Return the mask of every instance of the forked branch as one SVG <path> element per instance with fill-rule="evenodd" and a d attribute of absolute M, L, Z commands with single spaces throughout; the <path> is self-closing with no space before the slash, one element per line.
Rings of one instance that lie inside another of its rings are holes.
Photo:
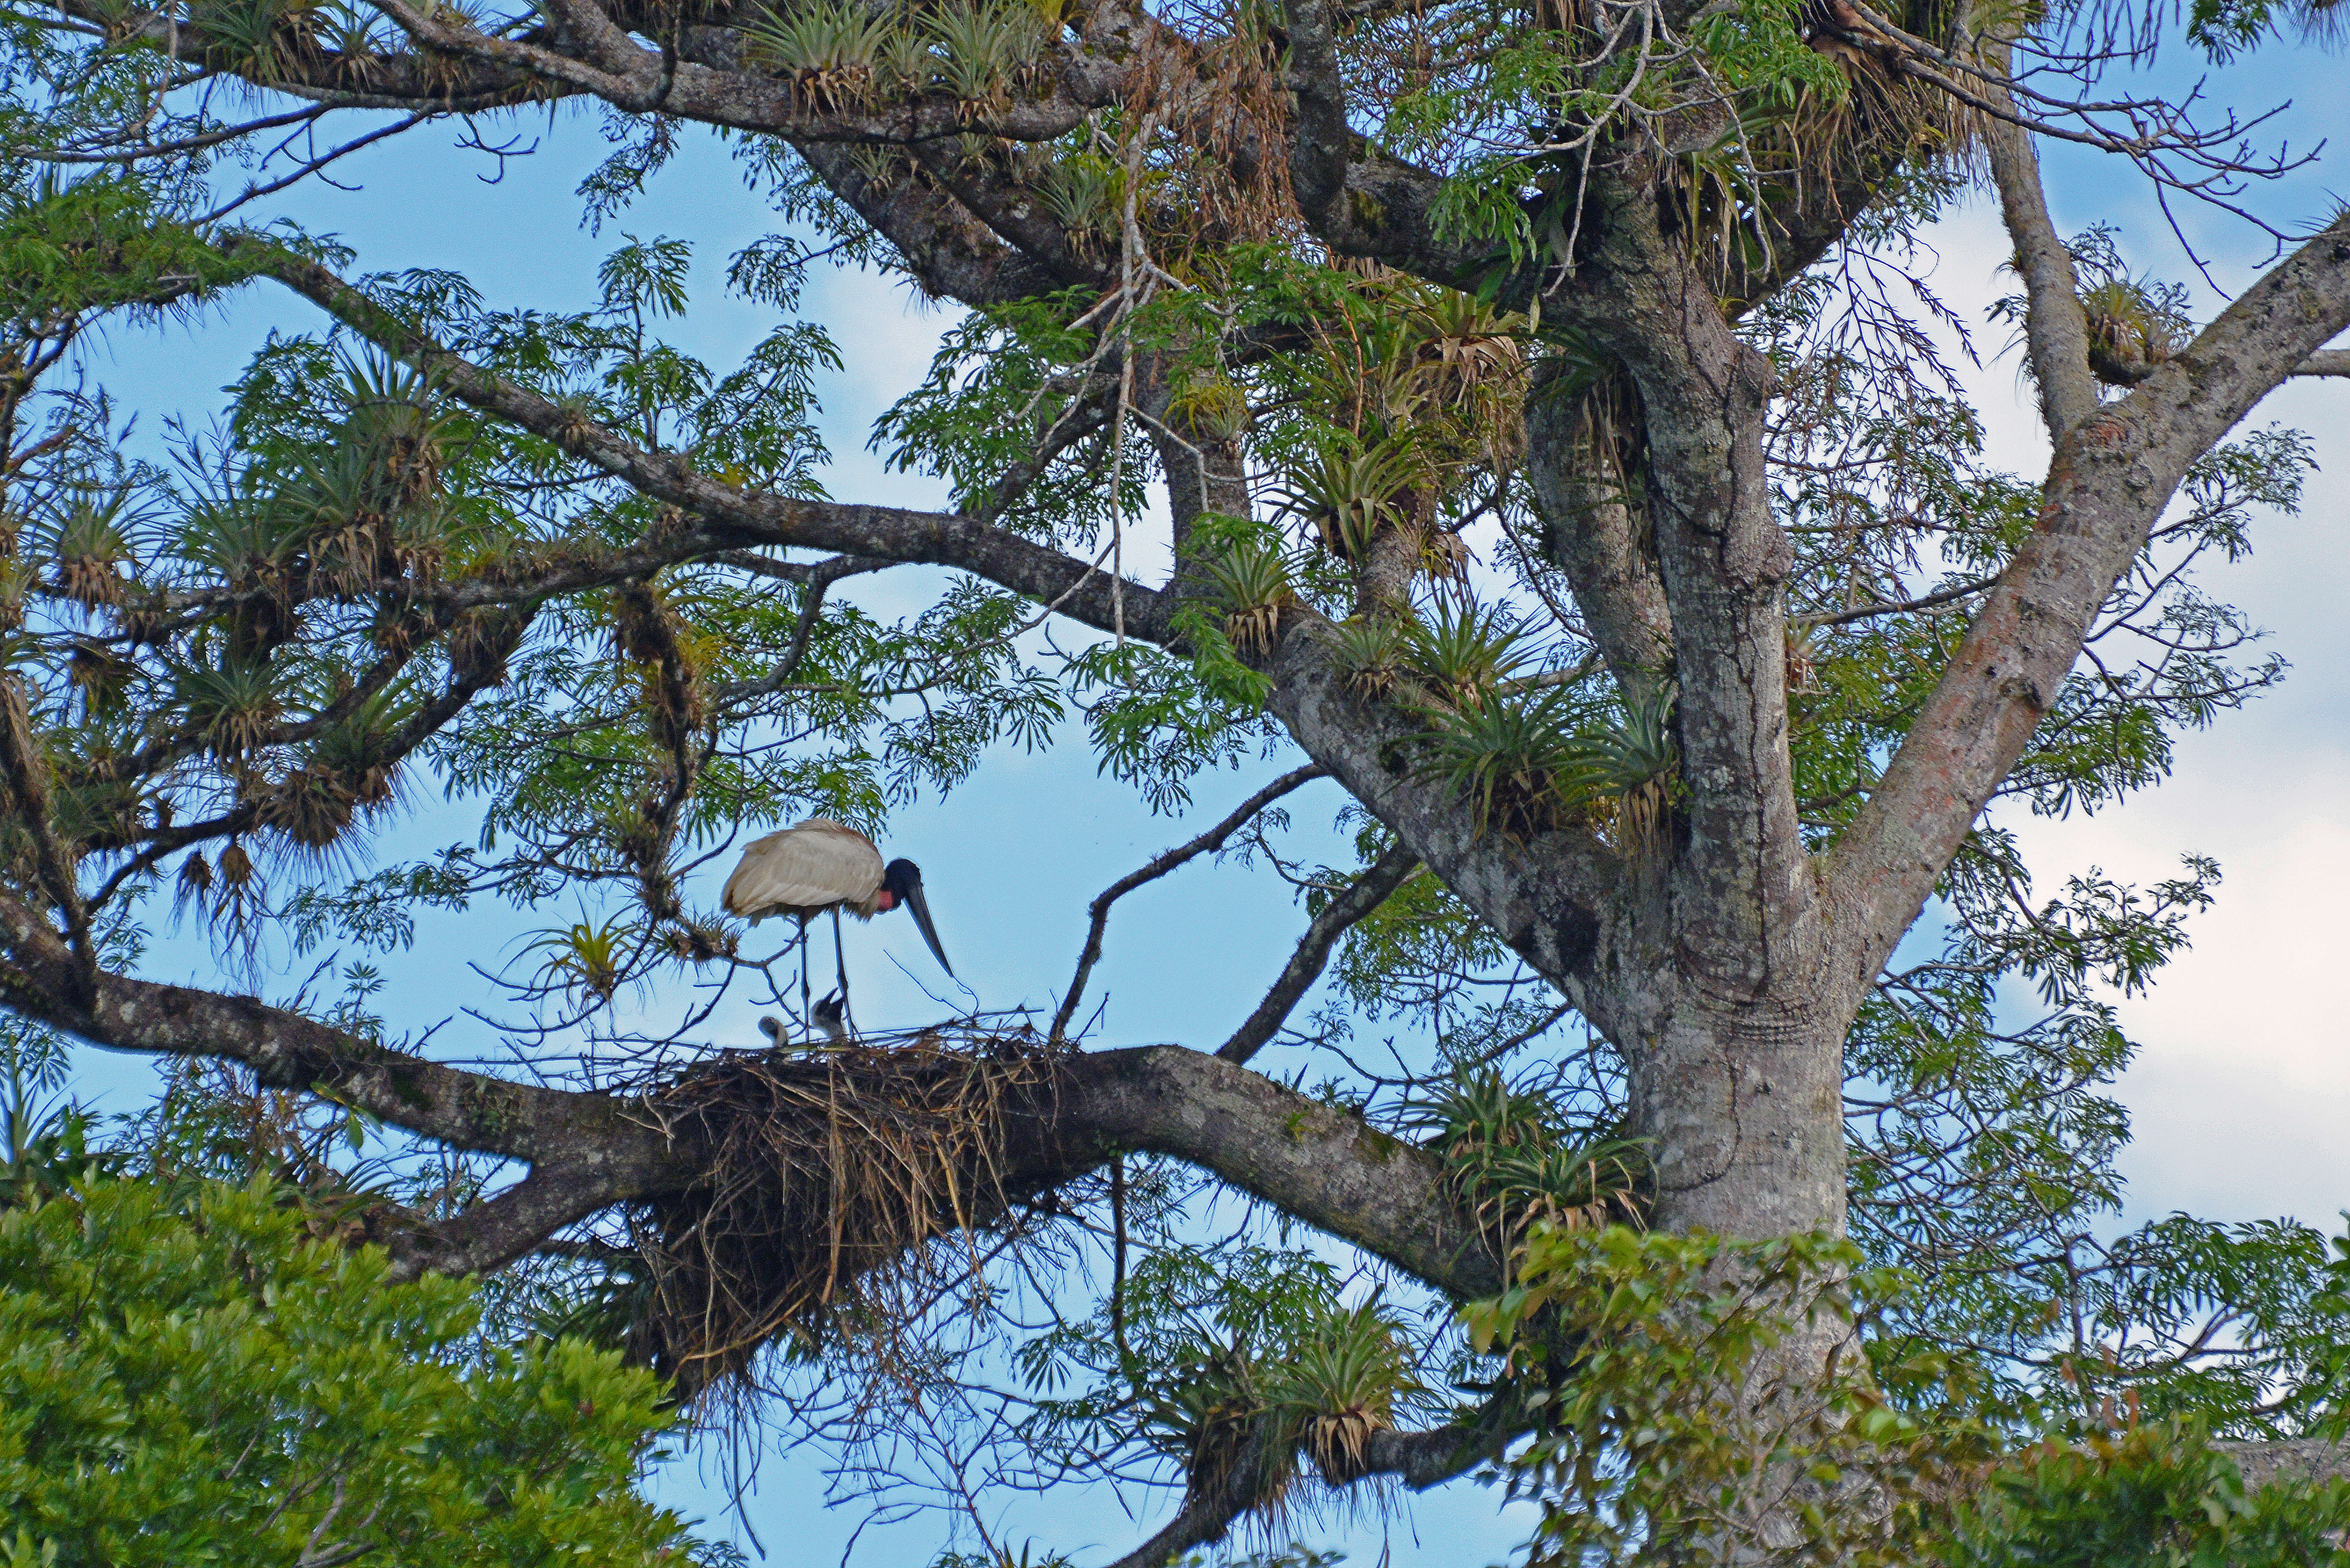
<path fill-rule="evenodd" d="M 1326 775 L 1327 770 L 1318 763 L 1309 763 L 1285 774 L 1254 793 L 1218 824 L 1184 844 L 1161 853 L 1145 865 L 1115 882 L 1089 904 L 1089 932 L 1070 983 L 1055 1016 L 1048 1036 L 1056 1043 L 1064 1039 L 1091 971 L 1102 953 L 1107 921 L 1113 905 L 1127 894 L 1169 874 L 1201 855 L 1213 853 L 1270 805 L 1309 782 Z"/>
<path fill-rule="evenodd" d="M 1106 631 L 1121 623 L 1127 635 L 1161 643 L 1172 635 L 1167 596 L 1134 581 L 1117 582 L 1095 565 L 956 514 L 812 501 L 744 489 L 697 472 L 681 453 L 649 451 L 612 430 L 471 362 L 400 321 L 334 274 L 300 257 L 272 254 L 260 269 L 414 369 L 426 372 L 460 400 L 556 443 L 564 451 L 647 495 L 699 517 L 713 532 L 713 548 L 785 545 L 890 560 L 951 566 L 1050 605 L 1060 614 Z"/>

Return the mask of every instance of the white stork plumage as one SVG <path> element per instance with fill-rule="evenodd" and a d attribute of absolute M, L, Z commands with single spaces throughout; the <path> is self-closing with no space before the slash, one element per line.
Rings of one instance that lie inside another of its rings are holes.
<path fill-rule="evenodd" d="M 750 843 L 724 888 L 721 903 L 727 912 L 756 921 L 774 914 L 798 917 L 803 957 L 803 1017 L 816 1022 L 807 1003 L 806 939 L 808 921 L 828 909 L 834 918 L 841 998 L 827 1023 L 827 1033 L 845 1033 L 847 983 L 837 921 L 844 909 L 862 919 L 902 906 L 910 912 L 928 946 L 948 974 L 952 975 L 928 909 L 920 869 L 903 857 L 885 864 L 878 848 L 862 833 L 829 819 L 812 818 Z"/>

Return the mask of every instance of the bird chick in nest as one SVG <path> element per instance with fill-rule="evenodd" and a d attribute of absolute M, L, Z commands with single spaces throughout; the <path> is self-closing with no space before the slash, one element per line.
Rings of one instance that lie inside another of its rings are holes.
<path fill-rule="evenodd" d="M 846 1016 L 847 1003 L 845 993 L 836 989 L 816 1002 L 811 1016 L 814 1023 L 831 1044 L 845 1044 L 850 1037 Z"/>
<path fill-rule="evenodd" d="M 837 989 L 816 1002 L 812 1009 L 812 1022 L 830 1044 L 846 1044 L 850 1037 L 846 1017 L 846 997 Z M 764 1015 L 757 1022 L 758 1028 L 766 1038 L 771 1049 L 782 1050 L 789 1047 L 790 1042 L 784 1023 L 773 1015 Z"/>

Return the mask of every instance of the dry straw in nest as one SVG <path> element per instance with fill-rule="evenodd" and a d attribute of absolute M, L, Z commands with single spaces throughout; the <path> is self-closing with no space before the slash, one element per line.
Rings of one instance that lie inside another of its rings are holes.
<path fill-rule="evenodd" d="M 1004 1127 L 1012 1118 L 1044 1111 L 1056 1090 L 1060 1055 L 1032 1036 L 994 1034 L 950 1043 L 935 1031 L 799 1054 L 733 1053 L 647 1097 L 647 1106 L 672 1135 L 705 1149 L 706 1179 L 638 1215 L 633 1241 L 649 1273 L 649 1303 L 630 1331 L 631 1347 L 695 1403 L 730 1384 L 747 1392 L 757 1352 L 782 1334 L 812 1347 L 830 1329 L 871 1336 L 877 1361 L 891 1361 L 889 1340 L 951 1272 L 976 1270 L 978 1253 L 934 1244 L 990 1227 L 1005 1215 Z"/>

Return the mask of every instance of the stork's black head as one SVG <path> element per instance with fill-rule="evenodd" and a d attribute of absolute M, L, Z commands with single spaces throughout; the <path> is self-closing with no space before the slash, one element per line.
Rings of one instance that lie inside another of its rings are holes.
<path fill-rule="evenodd" d="M 899 858 L 889 863 L 885 868 L 883 888 L 889 897 L 889 908 L 904 907 L 910 910 L 929 947 L 948 974 L 954 973 L 945 956 L 927 906 L 920 871 L 911 860 Z"/>

